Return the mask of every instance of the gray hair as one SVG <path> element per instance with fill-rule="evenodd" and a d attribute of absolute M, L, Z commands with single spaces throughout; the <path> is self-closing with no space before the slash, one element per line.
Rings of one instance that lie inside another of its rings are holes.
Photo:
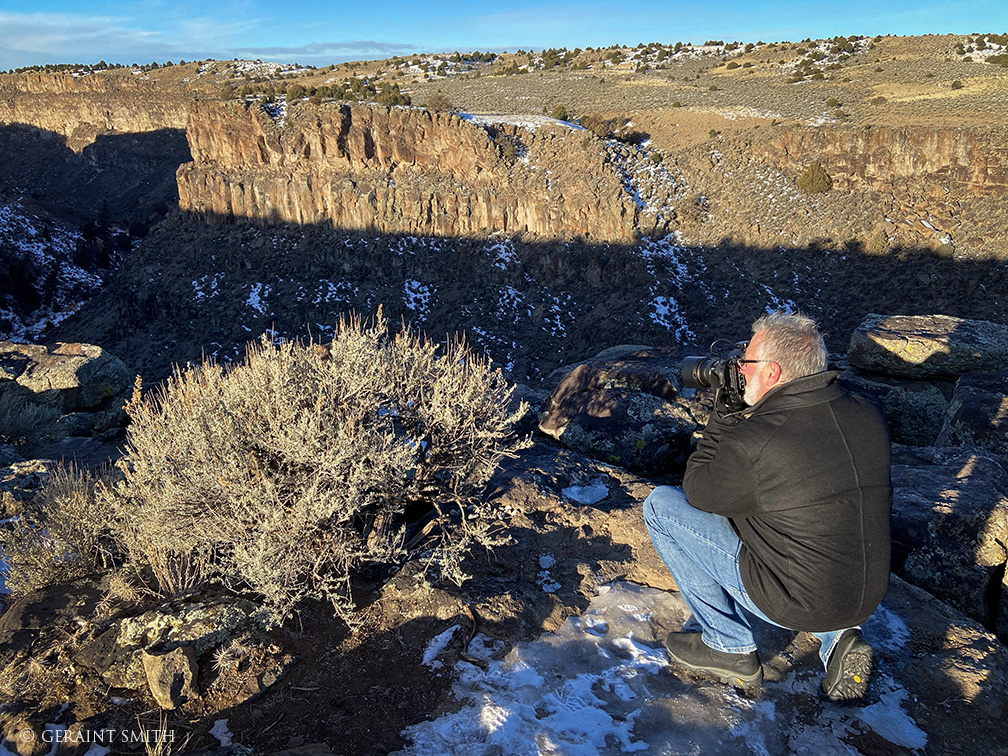
<path fill-rule="evenodd" d="M 790 380 L 807 376 L 827 370 L 828 355 L 824 341 L 814 321 L 810 318 L 799 313 L 790 313 L 779 310 L 759 317 L 752 325 L 753 333 L 764 331 L 765 335 L 759 346 L 757 357 L 774 361 L 780 365 L 784 380 Z"/>

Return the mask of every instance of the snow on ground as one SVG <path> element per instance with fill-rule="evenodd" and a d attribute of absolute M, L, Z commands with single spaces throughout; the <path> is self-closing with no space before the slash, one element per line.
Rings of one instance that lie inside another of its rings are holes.
<path fill-rule="evenodd" d="M 419 281 L 411 279 L 406 279 L 404 286 L 404 303 L 407 308 L 416 313 L 420 320 L 425 320 L 427 316 L 429 309 L 431 297 L 436 291 L 434 287 Z"/>
<path fill-rule="evenodd" d="M 444 666 L 442 661 L 437 658 L 447 647 L 455 633 L 460 629 L 460 625 L 453 625 L 431 640 L 424 652 L 422 663 L 434 671 Z"/>
<path fill-rule="evenodd" d="M 608 494 L 609 490 L 602 477 L 596 477 L 586 486 L 572 485 L 562 489 L 562 494 L 567 497 L 581 504 L 588 505 L 593 505 L 605 498 Z"/>
<path fill-rule="evenodd" d="M 603 587 L 582 615 L 569 618 L 558 630 L 505 651 L 503 644 L 479 633 L 469 645 L 468 654 L 486 665 L 483 669 L 463 660 L 456 663 L 453 693 L 460 710 L 404 730 L 408 746 L 398 756 L 605 756 L 628 753 L 763 756 L 779 753 L 805 753 L 827 756 L 860 753 L 843 740 L 868 728 L 900 748 L 923 749 L 928 739 L 902 707 L 908 692 L 889 676 L 880 676 L 880 701 L 862 709 L 824 705 L 817 715 L 813 706 L 801 722 L 777 712 L 780 698 L 815 694 L 820 672 L 767 682 L 758 695 L 741 695 L 729 687 L 670 675 L 659 628 L 680 628 L 690 613 L 678 595 L 619 581 Z M 908 634 L 899 633 L 900 618 L 883 606 L 863 628 L 869 641 L 903 645 Z M 540 567 L 548 574 L 552 555 L 540 556 Z"/>
<path fill-rule="evenodd" d="M 968 52 L 968 56 L 974 61 L 987 62 L 988 58 L 1004 54 L 1008 50 L 1008 46 L 1001 45 L 995 42 L 987 41 L 984 49 L 976 49 L 974 45 L 974 48 L 972 52 Z"/>
<path fill-rule="evenodd" d="M 235 62 L 231 65 L 236 75 L 273 77 L 282 74 L 300 74 L 309 72 L 311 69 L 300 68 L 292 64 L 280 64 L 271 62 L 242 60 Z"/>
<path fill-rule="evenodd" d="M 525 294 L 511 286 L 501 288 L 498 297 L 498 311 L 500 319 L 518 325 L 523 318 L 532 318 L 535 309 L 531 304 L 524 301 Z"/>
<path fill-rule="evenodd" d="M 648 270 L 655 282 L 650 286 L 650 305 L 652 321 L 674 333 L 679 344 L 695 341 L 695 334 L 689 327 L 683 314 L 674 297 L 670 295 L 669 286 L 675 286 L 680 293 L 685 285 L 690 285 L 693 280 L 683 256 L 686 252 L 686 248 L 679 245 L 675 236 L 669 236 L 661 240 L 643 239 L 640 245 L 640 253 L 647 263 Z M 661 282 L 660 267 L 665 274 L 665 283 Z M 700 288 L 710 296 L 709 292 L 701 283 Z"/>
<path fill-rule="evenodd" d="M 544 323 L 543 330 L 550 333 L 554 338 L 561 338 L 566 336 L 566 330 L 563 321 L 565 315 L 569 316 L 569 310 L 571 302 L 571 295 L 562 292 L 559 296 L 546 295 L 551 301 L 547 314 L 543 318 Z M 562 304 L 560 297 L 565 298 Z"/>
<path fill-rule="evenodd" d="M 335 282 L 325 279 L 320 279 L 316 285 L 316 296 L 314 302 L 317 305 L 323 302 L 351 302 L 353 297 L 357 296 L 359 292 L 359 288 L 348 283 L 339 281 Z"/>
<path fill-rule="evenodd" d="M 200 279 L 191 281 L 194 291 L 194 299 L 198 301 L 215 297 L 219 292 L 220 288 L 220 284 L 224 277 L 223 272 L 218 272 L 213 275 L 204 275 Z"/>
<path fill-rule="evenodd" d="M 231 746 L 233 741 L 233 736 L 228 727 L 228 719 L 215 720 L 213 728 L 208 732 L 215 737 L 220 743 L 223 748 Z"/>
<path fill-rule="evenodd" d="M 38 338 L 49 326 L 57 324 L 75 312 L 86 298 L 98 290 L 102 282 L 100 275 L 86 271 L 73 261 L 81 234 L 75 229 L 52 220 L 44 220 L 28 212 L 17 202 L 0 205 L 0 260 L 23 271 L 36 291 L 41 291 L 48 285 L 53 285 L 55 292 L 49 303 L 27 314 L 0 306 L 0 321 L 4 321 L 0 337 L 15 341 L 31 341 Z"/>
<path fill-rule="evenodd" d="M 3 555 L 2 544 L 0 544 L 0 601 L 11 593 L 7 588 L 6 583 L 6 578 L 9 572 L 9 563 L 5 556 Z"/>
<path fill-rule="evenodd" d="M 554 593 L 562 587 L 562 584 L 556 581 L 550 570 L 555 565 L 556 561 L 555 557 L 551 554 L 546 553 L 539 556 L 538 560 L 540 569 L 537 575 L 536 582 L 545 593 Z"/>
<path fill-rule="evenodd" d="M 261 314 L 266 314 L 266 304 L 271 288 L 268 284 L 256 283 L 251 286 L 249 296 L 246 302 L 246 305 Z"/>
<path fill-rule="evenodd" d="M 460 118 L 484 126 L 488 125 L 503 124 L 514 125 L 532 132 L 543 126 L 564 126 L 572 130 L 583 130 L 583 128 L 575 124 L 546 116 L 530 114 L 519 115 L 515 114 L 481 114 L 459 113 Z"/>
<path fill-rule="evenodd" d="M 513 239 L 500 235 L 496 238 L 492 237 L 486 248 L 487 253 L 494 261 L 495 267 L 505 271 L 510 267 L 518 265 L 520 261 L 514 249 Z"/>

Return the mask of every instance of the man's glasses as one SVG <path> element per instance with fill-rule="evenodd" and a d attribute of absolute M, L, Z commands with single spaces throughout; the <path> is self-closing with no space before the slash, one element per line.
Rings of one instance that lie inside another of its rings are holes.
<path fill-rule="evenodd" d="M 751 364 L 771 362 L 776 362 L 775 360 L 757 359 L 749 359 L 739 358 L 735 360 L 739 364 Z M 744 353 L 750 343 L 749 340 L 744 340 L 735 343 L 735 347 L 740 353 Z"/>

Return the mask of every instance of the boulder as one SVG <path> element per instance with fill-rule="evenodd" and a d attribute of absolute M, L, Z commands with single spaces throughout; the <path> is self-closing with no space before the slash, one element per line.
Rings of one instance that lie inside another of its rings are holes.
<path fill-rule="evenodd" d="M 2 751 L 13 756 L 41 756 L 49 751 L 49 744 L 44 741 L 45 728 L 39 723 L 28 719 L 22 715 L 10 719 L 3 725 L 3 736 Z"/>
<path fill-rule="evenodd" d="M 52 462 L 45 459 L 15 461 L 0 470 L 0 512 L 5 518 L 21 515 L 30 502 L 48 482 L 53 468 Z"/>
<path fill-rule="evenodd" d="M 985 448 L 998 454 L 1008 455 L 1008 369 L 994 373 L 966 375 L 957 382 L 943 427 L 935 444 L 941 446 L 960 446 Z"/>
<path fill-rule="evenodd" d="M 155 700 L 162 709 L 174 709 L 189 701 L 199 697 L 196 681 L 198 674 L 198 668 L 195 652 L 191 646 L 181 646 L 168 651 L 160 649 L 143 650 L 142 661 L 150 690 Z"/>
<path fill-rule="evenodd" d="M 202 654 L 250 628 L 253 623 L 252 615 L 257 608 L 253 603 L 244 599 L 222 596 L 199 601 L 169 602 L 139 616 L 120 619 L 107 629 L 83 643 L 76 656 L 77 661 L 96 670 L 110 686 L 133 689 L 141 688 L 148 682 L 143 660 L 143 651 L 155 645 L 166 652 L 184 646 L 191 646 L 197 655 Z"/>
<path fill-rule="evenodd" d="M 18 462 L 24 462 L 23 458 L 17 450 L 11 444 L 0 444 L 0 467 L 8 467 Z"/>
<path fill-rule="evenodd" d="M 573 367 L 557 384 L 546 401 L 539 425 L 540 430 L 569 448 L 603 461 L 637 471 L 660 474 L 685 463 L 698 423 L 691 405 L 680 393 L 680 363 L 672 349 L 625 346 L 606 350 L 592 359 Z"/>
<path fill-rule="evenodd" d="M 923 588 L 986 626 L 994 628 L 999 614 L 1005 615 L 1006 594 L 999 587 L 1008 557 L 1008 473 L 996 457 L 981 450 L 947 449 L 902 450 L 897 448 L 893 458 L 892 474 L 894 489 L 892 524 L 893 552 L 893 571 L 908 581 Z M 1008 639 L 1008 628 L 1001 627 L 1002 639 Z"/>
<path fill-rule="evenodd" d="M 967 373 L 990 372 L 1008 367 L 1008 326 L 983 321 L 963 319 L 942 315 L 886 315 L 872 314 L 867 316 L 851 337 L 847 359 L 852 366 L 866 371 L 910 378 L 956 378 Z"/>
<path fill-rule="evenodd" d="M 69 582 L 48 586 L 18 598 L 0 616 L 0 668 L 18 658 L 28 661 L 32 653 L 44 658 L 49 650 L 39 639 L 51 632 L 62 639 L 73 638 L 73 633 L 80 629 L 79 618 L 92 616 L 104 595 L 97 574 Z"/>
<path fill-rule="evenodd" d="M 0 391 L 14 388 L 34 394 L 34 399 L 57 408 L 64 413 L 105 408 L 116 398 L 124 396 L 132 384 L 133 377 L 120 360 L 97 346 L 77 343 L 69 344 L 61 343 L 53 347 L 0 341 Z"/>
<path fill-rule="evenodd" d="M 881 382 L 849 370 L 840 375 L 839 382 L 845 389 L 873 397 L 880 403 L 887 417 L 891 438 L 895 443 L 919 446 L 934 446 L 948 410 L 949 402 L 945 395 L 932 381 L 904 381 L 894 380 Z"/>

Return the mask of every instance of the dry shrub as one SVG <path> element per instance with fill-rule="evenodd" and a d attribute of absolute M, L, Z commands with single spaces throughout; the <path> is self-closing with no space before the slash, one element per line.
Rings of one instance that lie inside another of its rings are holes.
<path fill-rule="evenodd" d="M 815 161 L 799 175 L 797 182 L 798 187 L 803 191 L 809 193 L 817 193 L 828 192 L 832 187 L 832 180 L 819 161 Z"/>
<path fill-rule="evenodd" d="M 34 402 L 25 396 L 7 391 L 0 395 L 0 442 L 12 444 L 23 455 L 30 454 L 33 449 L 54 434 L 55 424 L 62 414 L 53 407 Z"/>
<path fill-rule="evenodd" d="M 126 409 L 131 418 L 125 481 L 106 492 L 122 520 L 124 544 L 132 560 L 151 568 L 164 594 L 216 583 L 261 594 L 272 619 L 282 620 L 303 597 L 325 597 L 345 620 L 352 621 L 351 577 L 355 569 L 370 562 L 395 562 L 413 555 L 405 543 L 407 514 L 429 513 L 435 541 L 425 555 L 449 579 L 461 581 L 460 559 L 476 544 L 492 545 L 494 516 L 478 495 L 501 459 L 519 448 L 510 431 L 516 417 L 507 408 L 511 392 L 500 373 L 461 342 L 451 342 L 441 355 L 435 345 L 406 329 L 391 337 L 380 312 L 372 324 L 353 317 L 338 323 L 333 342 L 325 348 L 291 342 L 274 345 L 265 340 L 249 347 L 245 363 L 228 370 L 210 362 L 175 374 L 165 387 L 142 401 L 136 393 Z"/>
<path fill-rule="evenodd" d="M 426 108 L 431 111 L 446 112 L 453 110 L 453 106 L 449 99 L 443 94 L 439 92 L 436 92 L 429 97 L 426 102 Z"/>
<path fill-rule="evenodd" d="M 117 552 L 115 541 L 116 524 L 111 510 L 97 492 L 101 478 L 90 472 L 71 467 L 58 467 L 53 472 L 46 485 L 35 498 L 30 509 L 7 530 L 0 530 L 0 543 L 9 565 L 7 586 L 16 598 L 36 589 L 86 575 L 112 566 Z"/>
<path fill-rule="evenodd" d="M 874 233 L 865 250 L 867 254 L 876 256 L 885 254 L 889 249 L 889 237 L 885 230 L 880 228 Z"/>

